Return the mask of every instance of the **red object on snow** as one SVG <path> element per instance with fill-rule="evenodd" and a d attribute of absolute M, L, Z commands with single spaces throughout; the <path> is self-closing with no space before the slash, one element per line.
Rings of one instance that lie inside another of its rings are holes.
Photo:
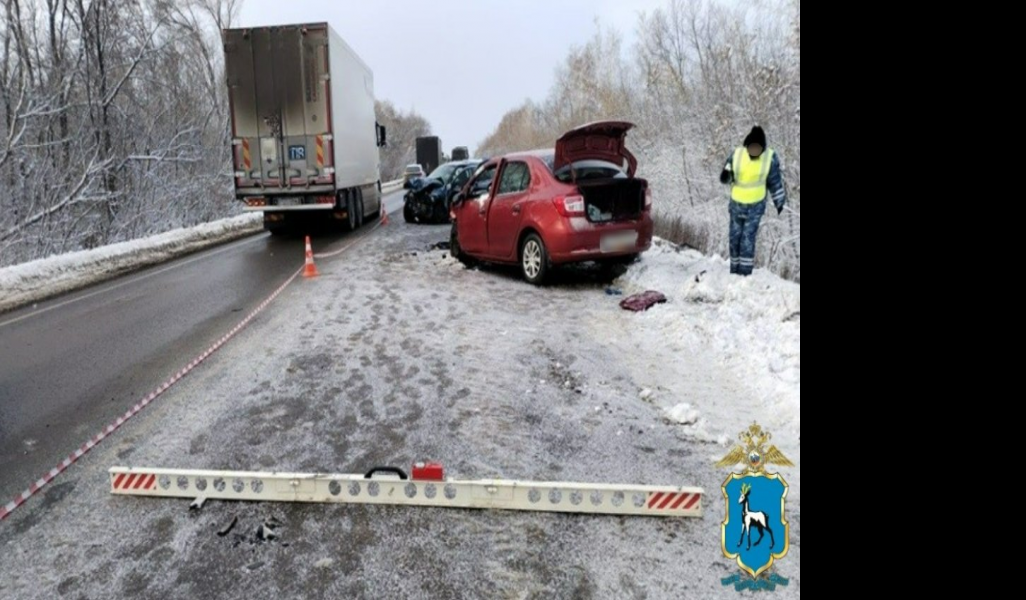
<path fill-rule="evenodd" d="M 665 303 L 669 300 L 661 293 L 653 291 L 647 291 L 643 293 L 631 296 L 623 300 L 620 305 L 623 309 L 635 312 L 642 312 L 646 311 L 655 305 Z"/>
<path fill-rule="evenodd" d="M 442 464 L 438 463 L 418 463 L 413 466 L 412 473 L 412 479 L 422 481 L 444 481 L 444 468 Z"/>

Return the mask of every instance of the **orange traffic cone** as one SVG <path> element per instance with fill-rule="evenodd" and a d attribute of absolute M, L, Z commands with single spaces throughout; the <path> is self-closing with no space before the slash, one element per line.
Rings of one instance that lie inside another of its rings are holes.
<path fill-rule="evenodd" d="M 382 226 L 388 226 L 390 223 L 389 219 L 389 215 L 386 208 L 382 204 L 382 216 L 380 224 Z"/>
<path fill-rule="evenodd" d="M 315 265 L 310 237 L 306 235 L 306 249 L 305 247 L 306 259 L 305 266 L 303 272 L 303 278 L 314 278 L 319 276 L 319 273 Z"/>

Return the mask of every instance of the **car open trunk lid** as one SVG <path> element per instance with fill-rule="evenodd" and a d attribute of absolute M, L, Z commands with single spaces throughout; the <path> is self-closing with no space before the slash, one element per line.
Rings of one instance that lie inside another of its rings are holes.
<path fill-rule="evenodd" d="M 628 164 L 627 172 L 629 177 L 634 178 L 637 166 L 637 160 L 627 149 L 625 143 L 627 132 L 634 128 L 634 124 L 621 121 L 606 121 L 593 123 L 579 127 L 566 133 L 556 141 L 554 171 L 558 171 L 564 167 L 583 160 L 600 160 L 623 166 L 625 158 Z"/>

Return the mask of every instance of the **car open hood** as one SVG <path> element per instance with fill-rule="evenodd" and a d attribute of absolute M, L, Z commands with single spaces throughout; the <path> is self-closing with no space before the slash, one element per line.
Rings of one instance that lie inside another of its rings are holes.
<path fill-rule="evenodd" d="M 429 178 L 425 177 L 423 178 L 419 178 L 411 181 L 411 190 L 415 193 L 429 193 L 434 190 L 445 186 L 443 181 L 437 178 Z"/>
<path fill-rule="evenodd" d="M 620 165 L 626 160 L 628 164 L 627 172 L 629 177 L 634 177 L 637 166 L 637 159 L 626 149 L 625 142 L 627 132 L 635 127 L 632 123 L 620 121 L 607 121 L 588 124 L 567 132 L 556 141 L 554 170 L 557 171 L 575 162 L 583 160 L 601 160 Z"/>

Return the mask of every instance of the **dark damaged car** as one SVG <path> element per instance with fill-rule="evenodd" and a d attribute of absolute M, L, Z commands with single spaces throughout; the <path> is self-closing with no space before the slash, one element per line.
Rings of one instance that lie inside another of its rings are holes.
<path fill-rule="evenodd" d="M 404 199 L 404 217 L 407 223 L 433 224 L 444 224 L 449 222 L 449 214 L 452 201 L 466 183 L 472 177 L 482 161 L 470 160 L 449 163 L 442 165 L 427 177 L 413 180 Z"/>

